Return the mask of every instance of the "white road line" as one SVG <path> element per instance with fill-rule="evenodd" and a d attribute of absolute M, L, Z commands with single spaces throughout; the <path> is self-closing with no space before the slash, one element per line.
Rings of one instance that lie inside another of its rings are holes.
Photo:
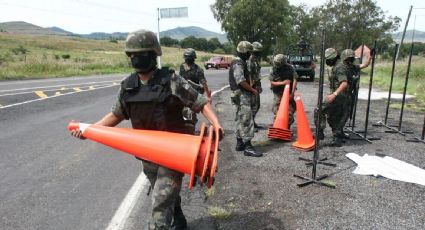
<path fill-rule="evenodd" d="M 7 96 L 12 96 L 26 94 L 32 93 L 35 91 L 26 91 L 22 92 L 14 93 L 0 94 L 0 97 Z M 71 88 L 62 87 L 60 88 L 56 88 L 47 90 L 43 90 L 43 92 L 47 92 L 58 91 L 58 90 L 60 91 L 71 90 Z M 108 84 L 101 84 L 97 85 L 93 85 L 89 87 L 95 87 L 92 89 L 96 89 L 100 87 L 110 85 Z M 114 81 L 113 83 L 115 83 Z"/>
<path fill-rule="evenodd" d="M 46 98 L 40 98 L 32 100 L 22 102 L 8 105 L 2 106 L 0 106 L 0 110 L 3 109 L 11 107 L 16 106 L 33 102 L 38 101 L 44 100 L 57 97 L 62 96 L 68 95 L 81 92 L 89 91 L 91 90 L 82 90 L 78 92 L 72 92 L 56 95 L 51 96 Z M 114 85 L 108 85 L 110 86 L 100 87 L 96 89 L 101 89 L 116 86 Z"/>
<path fill-rule="evenodd" d="M 109 83 L 118 81 L 120 80 L 115 80 L 117 81 L 107 81 L 89 82 L 84 83 L 66 84 L 59 85 L 47 86 L 34 87 L 28 88 L 20 88 L 16 89 L 0 90 L 0 92 L 21 91 L 24 90 L 44 89 L 50 88 L 63 87 L 69 86 L 84 85 L 96 84 L 103 83 Z"/>
<path fill-rule="evenodd" d="M 50 79 L 51 80 L 41 79 L 34 80 L 18 81 L 4 82 L 0 83 L 0 86 L 7 85 L 14 85 L 31 83 L 38 82 L 60 82 L 71 81 L 75 81 L 83 79 L 95 79 L 102 78 L 100 79 L 110 78 L 108 77 L 112 78 L 119 77 L 123 78 L 126 76 L 116 75 L 99 75 L 101 76 L 91 77 L 86 77 L 68 78 Z M 121 80 L 116 80 L 119 81 Z"/>
<path fill-rule="evenodd" d="M 120 230 L 124 227 L 126 222 L 140 195 L 143 190 L 143 188 L 147 185 L 148 181 L 146 177 L 142 171 L 129 191 L 116 212 L 114 216 L 110 222 L 106 230 Z"/>

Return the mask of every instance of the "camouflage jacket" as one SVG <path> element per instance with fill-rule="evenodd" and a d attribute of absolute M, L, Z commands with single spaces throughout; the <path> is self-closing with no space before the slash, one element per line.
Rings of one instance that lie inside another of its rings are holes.
<path fill-rule="evenodd" d="M 335 92 L 338 89 L 342 82 L 348 82 L 347 73 L 349 73 L 349 66 L 348 66 L 339 60 L 338 60 L 336 64 L 332 68 L 331 72 L 329 76 L 329 80 L 330 92 L 331 93 Z M 349 91 L 349 87 L 348 87 L 340 94 L 342 94 L 346 95 Z"/>
<path fill-rule="evenodd" d="M 247 67 L 250 75 L 253 82 L 253 85 L 258 85 L 259 83 L 261 87 L 261 76 L 260 74 L 261 66 L 259 62 L 258 58 L 255 57 L 251 55 L 248 61 L 247 62 Z"/>
<path fill-rule="evenodd" d="M 272 81 L 279 82 L 287 80 L 291 81 L 290 85 L 290 89 L 292 92 L 292 89 L 293 81 L 297 79 L 299 77 L 298 76 L 293 66 L 289 64 L 285 64 L 285 65 L 279 68 L 274 67 L 272 68 L 269 76 L 269 80 Z M 271 87 L 272 91 L 276 94 L 282 94 L 284 89 L 284 86 L 278 86 L 276 87 Z"/>

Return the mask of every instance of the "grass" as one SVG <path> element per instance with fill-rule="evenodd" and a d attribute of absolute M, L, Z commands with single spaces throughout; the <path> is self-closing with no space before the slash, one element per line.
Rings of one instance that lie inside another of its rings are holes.
<path fill-rule="evenodd" d="M 409 107 L 416 108 L 424 108 L 425 106 L 425 58 L 423 57 L 416 56 L 412 58 L 412 62 L 410 72 L 407 88 L 407 93 L 415 96 L 416 100 L 419 105 Z M 382 90 L 388 91 L 390 84 L 391 73 L 392 67 L 392 62 L 388 61 L 380 61 L 378 60 L 375 65 L 375 68 L 373 82 L 373 86 L 381 89 Z M 402 93 L 404 88 L 407 69 L 407 59 L 402 59 L 397 61 L 394 76 L 392 92 L 397 93 Z M 366 74 L 361 78 L 361 83 L 363 87 L 366 87 L 369 83 L 370 66 L 363 70 Z"/>
<path fill-rule="evenodd" d="M 213 217 L 219 219 L 226 219 L 230 217 L 232 213 L 229 211 L 223 208 L 215 206 L 208 208 L 208 214 Z"/>
<path fill-rule="evenodd" d="M 120 41 L 116 43 L 105 40 L 97 40 L 74 37 L 60 36 L 35 36 L 0 33 L 0 80 L 32 79 L 35 78 L 50 78 L 67 76 L 100 74 L 121 73 L 128 73 L 132 71 L 128 57 L 124 54 L 124 42 Z M 183 61 L 183 49 L 166 47 L 162 47 L 163 53 L 161 60 L 162 66 L 167 66 L 179 70 L 179 66 Z M 197 64 L 203 67 L 203 61 L 208 59 L 214 54 L 197 51 Z M 23 49 L 24 53 L 16 52 Z"/>

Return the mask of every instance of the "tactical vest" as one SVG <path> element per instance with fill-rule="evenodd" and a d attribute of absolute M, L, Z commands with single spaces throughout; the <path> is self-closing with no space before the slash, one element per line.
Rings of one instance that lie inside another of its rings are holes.
<path fill-rule="evenodd" d="M 243 87 L 236 83 L 236 80 L 234 74 L 234 66 L 237 64 L 239 64 L 243 66 L 243 72 L 244 76 L 248 83 L 250 82 L 250 79 L 246 62 L 239 58 L 235 58 L 237 59 L 232 60 L 229 71 L 229 81 L 230 89 L 233 91 L 237 90 L 248 91 L 243 88 Z"/>
<path fill-rule="evenodd" d="M 131 120 L 133 128 L 137 129 L 160 130 L 164 131 L 181 132 L 184 128 L 183 118 L 182 113 L 183 105 L 180 100 L 172 95 L 171 88 L 171 77 L 173 72 L 166 68 L 161 68 L 163 69 L 156 70 L 153 76 L 148 82 L 147 84 L 142 84 L 137 73 L 132 74 L 121 82 L 121 98 L 124 108 L 125 116 Z"/>
<path fill-rule="evenodd" d="M 199 67 L 198 65 L 194 64 L 190 67 L 185 63 L 184 62 L 181 66 L 180 72 L 182 73 L 181 76 L 187 80 L 190 80 L 195 83 L 198 84 L 200 83 L 199 78 L 200 78 Z"/>
<path fill-rule="evenodd" d="M 294 70 L 292 66 L 287 64 L 279 68 L 277 68 L 273 67 L 273 71 L 276 76 L 278 76 L 278 78 L 274 78 L 275 81 L 280 81 L 289 80 L 291 81 L 290 86 L 290 91 L 292 91 L 292 87 L 294 79 Z M 284 90 L 285 86 L 277 86 L 271 88 L 274 94 L 282 94 Z"/>
<path fill-rule="evenodd" d="M 358 65 L 349 65 L 351 66 L 347 66 L 347 79 L 349 87 L 349 91 L 351 92 L 356 86 L 357 83 L 356 76 L 359 76 L 360 72 L 360 66 Z"/>
<path fill-rule="evenodd" d="M 200 83 L 201 73 L 198 65 L 194 63 L 192 66 L 192 68 L 190 67 L 185 63 L 182 63 L 180 67 L 180 71 L 181 75 L 184 79 L 189 80 L 199 85 Z M 203 94 L 204 92 L 203 88 L 202 90 L 198 90 L 199 93 Z"/>

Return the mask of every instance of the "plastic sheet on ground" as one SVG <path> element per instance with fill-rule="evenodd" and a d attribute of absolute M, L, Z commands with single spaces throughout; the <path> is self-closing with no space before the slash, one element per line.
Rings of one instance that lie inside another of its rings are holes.
<path fill-rule="evenodd" d="M 357 164 L 357 168 L 352 173 L 363 175 L 383 176 L 390 179 L 412 183 L 420 184 L 425 186 L 425 170 L 408 163 L 399 160 L 388 156 L 383 157 L 375 156 L 370 156 L 366 153 L 363 157 L 355 153 L 349 153 L 345 155 Z"/>

